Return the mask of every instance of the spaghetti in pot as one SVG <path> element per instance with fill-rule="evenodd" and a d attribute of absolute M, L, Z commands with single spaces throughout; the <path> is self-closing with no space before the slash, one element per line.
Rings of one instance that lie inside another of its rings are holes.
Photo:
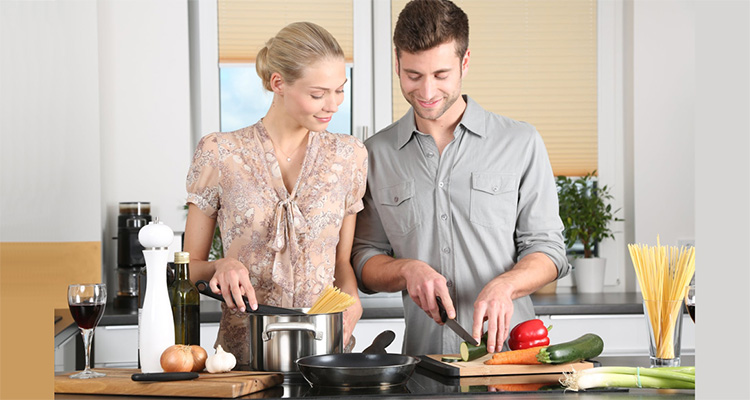
<path fill-rule="evenodd" d="M 680 310 L 695 270 L 695 247 L 661 246 L 657 235 L 657 247 L 629 244 L 628 247 L 642 293 L 650 324 L 653 330 L 657 357 L 665 359 L 675 358 L 673 342 L 676 318 L 682 318 Z"/>

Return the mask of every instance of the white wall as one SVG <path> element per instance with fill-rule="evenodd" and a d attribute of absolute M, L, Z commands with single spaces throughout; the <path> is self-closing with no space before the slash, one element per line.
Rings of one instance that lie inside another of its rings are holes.
<path fill-rule="evenodd" d="M 75 242 L 100 241 L 101 231 L 100 152 L 96 2 L 92 1 L 3 1 L 0 10 L 0 119 L 0 242 Z"/>
<path fill-rule="evenodd" d="M 184 231 L 185 213 L 181 208 L 186 198 L 185 181 L 192 154 L 190 104 L 188 5 L 187 0 L 135 1 L 107 1 L 98 2 L 100 94 L 102 181 L 101 187 L 103 231 L 104 267 L 106 275 L 115 283 L 116 253 L 116 242 L 110 238 L 117 236 L 118 203 L 125 201 L 147 201 L 151 203 L 151 215 L 158 218 L 176 231 Z"/>
<path fill-rule="evenodd" d="M 634 186 L 633 190 L 635 242 L 654 245 L 658 234 L 662 244 L 677 245 L 680 239 L 695 239 L 695 149 L 694 145 L 695 83 L 695 18 L 694 1 L 660 0 L 656 1 L 635 1 L 633 5 L 633 139 L 634 153 L 633 172 Z"/>

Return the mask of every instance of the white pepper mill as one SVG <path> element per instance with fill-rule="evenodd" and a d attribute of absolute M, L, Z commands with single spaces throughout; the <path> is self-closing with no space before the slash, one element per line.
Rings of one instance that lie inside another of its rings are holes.
<path fill-rule="evenodd" d="M 160 362 L 160 358 L 165 349 L 175 344 L 174 323 L 167 286 L 167 276 L 168 248 L 174 239 L 173 230 L 156 218 L 139 231 L 138 238 L 144 248 L 143 252 L 146 266 L 147 277 L 146 290 L 143 306 L 139 320 L 139 353 L 142 373 L 163 372 Z"/>

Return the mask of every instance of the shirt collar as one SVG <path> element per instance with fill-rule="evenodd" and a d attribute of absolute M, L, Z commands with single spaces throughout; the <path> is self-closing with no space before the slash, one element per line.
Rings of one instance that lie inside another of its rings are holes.
<path fill-rule="evenodd" d="M 477 103 L 467 95 L 463 95 L 467 105 L 459 125 L 464 127 L 468 131 L 480 137 L 485 137 L 485 126 L 484 109 Z M 417 131 L 413 108 L 411 106 L 406 113 L 398 122 L 397 146 L 399 150 L 405 146 Z"/>

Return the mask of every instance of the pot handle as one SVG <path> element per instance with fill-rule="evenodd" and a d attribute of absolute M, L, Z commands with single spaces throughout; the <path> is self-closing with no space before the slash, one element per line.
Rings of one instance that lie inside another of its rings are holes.
<path fill-rule="evenodd" d="M 302 322 L 282 322 L 278 323 L 269 323 L 262 334 L 263 341 L 270 341 L 273 332 L 282 331 L 308 331 L 315 340 L 323 340 L 323 331 L 316 331 L 314 324 Z"/>

